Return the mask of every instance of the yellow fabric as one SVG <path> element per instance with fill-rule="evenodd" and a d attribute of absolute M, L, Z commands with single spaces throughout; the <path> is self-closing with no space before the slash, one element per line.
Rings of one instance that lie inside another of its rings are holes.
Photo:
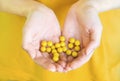
<path fill-rule="evenodd" d="M 96 50 L 93 56 L 89 62 L 84 65 L 80 68 L 76 70 L 66 73 L 53 73 L 45 70 L 40 67 L 38 66 L 40 65 L 35 64 L 29 56 L 22 48 L 22 30 L 25 20 L 25 18 L 16 15 L 5 13 L 0 13 L 0 81 L 47 81 L 120 81 L 120 10 L 115 10 L 106 12 L 100 14 L 100 17 L 103 24 L 103 33 L 100 47 Z M 41 2 L 52 8 L 55 12 L 60 22 L 61 26 L 63 25 L 64 19 L 69 7 L 76 1 L 74 0 L 48 0 L 41 0 Z"/>

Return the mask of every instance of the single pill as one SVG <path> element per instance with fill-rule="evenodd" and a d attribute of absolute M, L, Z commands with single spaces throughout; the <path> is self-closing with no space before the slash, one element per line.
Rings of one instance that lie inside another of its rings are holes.
<path fill-rule="evenodd" d="M 65 46 L 63 47 L 62 48 L 63 52 L 66 52 L 67 51 L 67 47 Z"/>
<path fill-rule="evenodd" d="M 43 46 L 47 46 L 47 41 L 42 41 L 41 44 Z"/>
<path fill-rule="evenodd" d="M 53 61 L 55 62 L 59 61 L 59 58 L 55 56 L 54 58 L 53 56 Z"/>
<path fill-rule="evenodd" d="M 73 57 L 77 57 L 78 53 L 74 51 L 73 50 L 72 55 Z"/>
<path fill-rule="evenodd" d="M 51 48 L 49 47 L 45 49 L 47 50 L 46 51 L 49 53 L 51 52 Z"/>
<path fill-rule="evenodd" d="M 59 53 L 63 52 L 62 48 L 57 48 L 57 50 Z"/>
<path fill-rule="evenodd" d="M 80 45 L 80 41 L 78 40 L 76 40 L 75 43 L 76 46 Z"/>
<path fill-rule="evenodd" d="M 74 38 L 70 38 L 69 41 L 70 43 L 74 43 L 75 41 L 75 39 Z"/>
<path fill-rule="evenodd" d="M 42 47 L 40 48 L 41 52 L 45 52 L 46 51 L 46 47 Z"/>
<path fill-rule="evenodd" d="M 71 50 L 67 50 L 66 53 L 67 55 L 71 55 L 72 51 Z"/>
<path fill-rule="evenodd" d="M 75 46 L 74 49 L 76 51 L 80 51 L 80 46 Z"/>
<path fill-rule="evenodd" d="M 51 45 L 51 49 L 55 49 L 55 48 L 54 44 L 52 47 Z"/>
<path fill-rule="evenodd" d="M 72 43 L 69 43 L 68 46 L 68 48 L 72 49 L 74 46 Z"/>
<path fill-rule="evenodd" d="M 54 49 L 53 48 L 52 53 L 57 53 L 57 51 L 58 50 Z"/>
<path fill-rule="evenodd" d="M 65 37 L 64 36 L 60 36 L 60 41 L 63 42 L 65 41 Z"/>
<path fill-rule="evenodd" d="M 60 47 L 60 43 L 56 43 L 55 46 L 55 48 L 59 48 Z"/>
<path fill-rule="evenodd" d="M 48 41 L 48 46 L 50 46 L 50 48 L 53 44 L 53 42 L 52 41 Z"/>
<path fill-rule="evenodd" d="M 59 57 L 59 53 L 55 52 L 57 53 L 53 53 L 54 57 Z"/>
<path fill-rule="evenodd" d="M 65 42 L 60 42 L 60 46 L 62 47 L 66 45 Z"/>

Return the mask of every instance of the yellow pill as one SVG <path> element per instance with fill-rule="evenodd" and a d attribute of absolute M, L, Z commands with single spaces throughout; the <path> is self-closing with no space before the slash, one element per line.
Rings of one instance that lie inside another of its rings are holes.
<path fill-rule="evenodd" d="M 55 62 L 59 61 L 59 58 L 57 57 L 53 57 L 53 61 Z"/>
<path fill-rule="evenodd" d="M 57 53 L 57 51 L 58 50 L 54 49 L 53 48 L 52 53 Z"/>
<path fill-rule="evenodd" d="M 41 44 L 43 46 L 47 46 L 47 41 L 42 41 Z"/>
<path fill-rule="evenodd" d="M 59 57 L 60 56 L 59 53 L 55 52 L 57 53 L 53 53 L 54 58 L 55 57 Z"/>
<path fill-rule="evenodd" d="M 47 45 L 48 43 L 48 47 L 49 45 L 50 47 L 54 44 L 53 43 L 52 41 L 48 41 Z"/>
<path fill-rule="evenodd" d="M 57 48 L 57 50 L 59 53 L 63 52 L 62 48 Z"/>
<path fill-rule="evenodd" d="M 74 47 L 72 43 L 69 43 L 68 46 L 68 48 L 72 49 Z"/>
<path fill-rule="evenodd" d="M 80 45 L 80 41 L 78 40 L 76 40 L 75 43 L 76 46 Z"/>
<path fill-rule="evenodd" d="M 60 42 L 60 46 L 62 47 L 66 45 L 65 42 Z"/>
<path fill-rule="evenodd" d="M 51 49 L 55 49 L 55 48 L 54 44 L 52 47 L 51 45 Z"/>
<path fill-rule="evenodd" d="M 65 37 L 64 36 L 60 36 L 60 41 L 63 42 L 65 41 Z"/>
<path fill-rule="evenodd" d="M 70 38 L 69 41 L 70 43 L 74 43 L 75 41 L 75 39 L 74 38 Z"/>
<path fill-rule="evenodd" d="M 50 53 L 51 52 L 51 48 L 49 46 L 47 49 L 46 47 L 46 52 Z"/>
<path fill-rule="evenodd" d="M 59 48 L 60 47 L 60 43 L 56 43 L 55 46 L 55 48 Z"/>
<path fill-rule="evenodd" d="M 78 53 L 74 51 L 73 53 L 72 51 L 72 56 L 75 57 L 77 57 Z"/>
<path fill-rule="evenodd" d="M 66 52 L 67 51 L 67 47 L 63 46 L 65 47 L 62 47 L 63 52 Z"/>
<path fill-rule="evenodd" d="M 42 47 L 40 48 L 41 52 L 45 52 L 46 51 L 46 47 Z"/>
<path fill-rule="evenodd" d="M 79 46 L 75 46 L 74 50 L 76 51 L 80 51 L 80 47 Z"/>
<path fill-rule="evenodd" d="M 72 51 L 71 50 L 67 50 L 66 53 L 67 55 L 71 55 Z"/>

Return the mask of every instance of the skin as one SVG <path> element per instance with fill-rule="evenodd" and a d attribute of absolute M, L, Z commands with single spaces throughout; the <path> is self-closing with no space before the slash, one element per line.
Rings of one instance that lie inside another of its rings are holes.
<path fill-rule="evenodd" d="M 61 71 L 62 69 L 62 67 L 58 64 L 53 62 L 52 59 L 48 53 L 46 53 L 46 54 L 39 51 L 40 45 L 40 41 L 44 40 L 48 40 L 48 41 L 50 40 L 54 42 L 58 42 L 59 40 L 59 38 L 60 34 L 61 34 L 59 25 L 55 15 L 52 11 L 43 12 L 45 11 L 42 12 L 44 13 L 37 11 L 36 11 L 32 13 L 29 18 L 26 22 L 25 27 L 23 30 L 23 47 L 31 56 L 36 63 L 45 68 L 49 70 L 54 72 L 57 71 Z M 48 18 L 49 16 L 49 20 Z M 41 15 L 38 15 L 39 14 Z"/>
<path fill-rule="evenodd" d="M 71 37 L 73 37 L 81 41 L 81 51 L 79 52 L 79 56 L 76 58 L 69 57 L 64 54 L 61 54 L 60 58 L 61 57 L 59 62 L 57 63 L 53 62 L 49 54 L 44 54 L 39 51 L 40 43 L 41 40 L 51 40 L 54 42 L 58 42 L 59 37 L 61 34 L 60 26 L 56 17 L 53 11 L 52 10 L 41 3 L 39 3 L 33 0 L 0 0 L 0 11 L 8 12 L 11 13 L 16 14 L 21 16 L 25 16 L 27 18 L 24 26 L 23 33 L 23 47 L 28 53 L 35 62 L 44 68 L 50 71 L 55 72 L 66 72 L 78 68 L 87 62 L 88 62 L 96 48 L 100 45 L 100 41 L 102 32 L 102 26 L 98 15 L 100 11 L 101 12 L 112 9 L 120 7 L 120 1 L 118 0 L 82 0 L 78 1 L 72 5 L 69 11 L 65 21 L 64 26 L 62 30 L 62 35 L 63 35 L 68 39 Z M 51 29 L 52 27 L 52 31 Z"/>
<path fill-rule="evenodd" d="M 40 46 L 40 41 L 45 40 L 50 40 L 54 42 L 58 42 L 59 37 L 61 34 L 60 27 L 57 19 L 53 11 L 45 6 L 45 5 L 39 3 L 35 1 L 29 0 L 31 1 L 19 0 L 14 0 L 12 3 L 11 0 L 6 0 L 9 2 L 5 3 L 6 1 L 3 0 L 2 4 L 1 11 L 5 11 L 20 15 L 21 16 L 25 16 L 27 18 L 23 29 L 23 46 L 24 50 L 26 50 L 33 60 L 38 64 L 44 68 L 50 71 L 55 72 L 63 72 L 63 67 L 61 66 L 65 64 L 63 63 L 62 59 L 63 59 L 61 54 L 60 58 L 61 57 L 59 62 L 57 63 L 53 62 L 52 59 L 49 54 L 45 54 L 40 52 L 39 50 Z M 16 6 L 16 9 L 12 8 L 15 6 Z M 15 2 L 16 4 L 13 6 L 12 6 Z M 23 7 L 24 8 L 19 8 L 19 7 Z M 6 9 L 10 8 L 9 9 L 9 10 Z M 17 6 L 18 5 L 20 6 Z"/>
<path fill-rule="evenodd" d="M 102 1 L 96 0 L 98 1 L 90 0 L 85 0 L 83 1 L 81 0 L 79 1 L 72 5 L 72 6 L 69 10 L 65 20 L 64 26 L 62 32 L 63 30 L 62 34 L 67 38 L 67 40 L 71 37 L 73 37 L 81 41 L 81 50 L 78 54 L 78 57 L 76 58 L 74 58 L 70 56 L 67 57 L 67 65 L 65 69 L 67 71 L 73 70 L 78 68 L 82 66 L 84 64 L 89 61 L 93 54 L 93 53 L 98 46 L 99 48 L 102 32 L 102 26 L 101 22 L 99 18 L 99 12 L 101 12 L 111 9 L 119 8 L 120 6 L 120 1 L 116 0 L 112 3 L 116 3 L 111 5 L 112 1 L 110 2 L 110 0 Z M 100 6 L 102 5 L 103 7 Z M 103 3 L 105 4 L 102 4 Z M 106 5 L 107 4 L 109 5 Z"/>
<path fill-rule="evenodd" d="M 86 7 L 82 7 L 79 2 L 78 2 L 74 4 L 70 9 L 66 18 L 66 20 L 64 24 L 63 34 L 68 40 L 71 37 L 73 37 L 81 41 L 81 50 L 78 54 L 78 57 L 74 59 L 73 57 L 69 56 L 68 59 L 68 63 L 66 68 L 67 72 L 68 70 L 72 70 L 78 68 L 87 62 L 91 57 L 95 49 L 99 46 L 102 32 L 102 26 L 98 16 L 98 13 L 94 7 L 90 6 Z"/>

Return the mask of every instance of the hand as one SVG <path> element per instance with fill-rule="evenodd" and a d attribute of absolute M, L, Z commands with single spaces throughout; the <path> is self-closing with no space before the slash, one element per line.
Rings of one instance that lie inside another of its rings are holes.
<path fill-rule="evenodd" d="M 70 9 L 68 13 L 67 17 L 65 21 L 63 30 L 62 34 L 67 38 L 67 40 L 71 37 L 73 37 L 81 41 L 81 51 L 80 51 L 78 56 L 77 58 L 73 58 L 70 56 L 67 57 L 68 62 L 67 64 L 66 71 L 68 71 L 78 68 L 87 62 L 88 62 L 96 48 L 100 45 L 100 41 L 102 32 L 102 27 L 98 14 L 97 10 L 91 5 L 88 5 L 89 3 L 90 2 L 86 3 L 82 3 L 79 1 L 73 5 Z"/>
<path fill-rule="evenodd" d="M 40 6 L 38 10 L 33 11 L 28 17 L 23 31 L 23 47 L 30 55 L 35 62 L 44 68 L 54 72 L 57 71 L 62 72 L 63 70 L 63 66 L 62 68 L 61 64 L 65 63 L 61 61 L 62 59 L 57 63 L 53 62 L 49 54 L 45 53 L 41 53 L 39 50 L 40 46 L 40 42 L 43 40 L 47 40 L 55 42 L 58 42 L 59 41 L 59 37 L 61 34 L 59 24 L 55 15 L 53 11 L 43 5 Z M 60 56 L 61 58 L 63 57 L 61 56 Z"/>

